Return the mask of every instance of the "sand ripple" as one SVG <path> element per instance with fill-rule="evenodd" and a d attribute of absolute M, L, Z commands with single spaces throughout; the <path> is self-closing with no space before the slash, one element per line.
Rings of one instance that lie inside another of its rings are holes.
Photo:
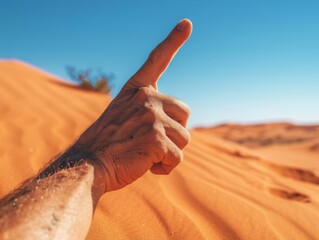
<path fill-rule="evenodd" d="M 155 176 L 149 173 L 133 184 L 122 190 L 109 193 L 102 198 L 96 211 L 88 239 L 270 239 L 319 239 L 316 227 L 319 221 L 319 211 L 318 142 L 317 135 L 318 127 L 306 128 L 283 124 L 273 127 L 267 124 L 247 129 L 225 125 L 218 129 L 197 129 L 191 131 L 192 142 L 185 150 L 185 160 L 170 176 Z M 59 81 L 54 77 L 33 67 L 17 61 L 1 61 L 0 66 L 0 118 L 0 196 L 5 195 L 26 178 L 32 176 L 52 157 L 67 147 L 104 109 L 111 99 L 103 95 L 80 90 L 72 85 Z"/>

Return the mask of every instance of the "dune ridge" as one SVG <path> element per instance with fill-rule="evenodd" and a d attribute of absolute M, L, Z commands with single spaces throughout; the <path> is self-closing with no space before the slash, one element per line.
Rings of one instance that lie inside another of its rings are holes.
<path fill-rule="evenodd" d="M 312 239 L 319 239 L 316 229 L 319 218 L 319 207 L 318 126 L 305 127 L 284 123 L 277 124 L 262 124 L 255 126 L 224 125 L 213 128 L 199 128 L 191 130 L 192 141 L 185 149 L 185 159 L 177 169 L 168 176 L 156 176 L 148 173 L 136 182 L 121 190 L 104 194 L 96 210 L 90 232 L 87 239 Z M 16 187 L 20 182 L 33 175 L 55 155 L 67 148 L 92 121 L 99 116 L 111 100 L 108 96 L 82 90 L 32 66 L 19 61 L 0 61 L 0 112 L 1 116 L 0 123 L 0 196 L 3 196 Z"/>

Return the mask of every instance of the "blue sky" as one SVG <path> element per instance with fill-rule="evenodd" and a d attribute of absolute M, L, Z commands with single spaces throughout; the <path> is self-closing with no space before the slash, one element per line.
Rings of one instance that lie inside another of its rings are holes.
<path fill-rule="evenodd" d="M 32 64 L 63 78 L 68 79 L 65 69 L 65 65 L 73 65 L 79 68 L 92 67 L 115 73 L 113 96 L 115 95 L 130 76 L 141 66 L 148 54 L 169 32 L 180 19 L 189 18 L 194 24 L 193 34 L 177 55 L 159 82 L 160 91 L 178 97 L 190 105 L 192 112 L 189 126 L 208 125 L 227 122 L 293 121 L 299 123 L 310 123 L 319 122 L 319 1 L 279 1 L 241 1 L 237 0 L 183 1 L 166 0 L 162 1 L 66 1 L 46 1 L 36 0 L 20 1 L 1 1 L 0 14 L 0 58 L 16 58 Z"/>

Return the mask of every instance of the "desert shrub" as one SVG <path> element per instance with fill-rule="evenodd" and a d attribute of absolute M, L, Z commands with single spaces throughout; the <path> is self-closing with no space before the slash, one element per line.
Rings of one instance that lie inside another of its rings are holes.
<path fill-rule="evenodd" d="M 114 78 L 114 74 L 106 74 L 100 71 L 93 71 L 90 69 L 82 70 L 78 70 L 73 66 L 67 66 L 66 69 L 68 74 L 72 81 L 74 81 L 78 83 L 80 87 L 87 90 L 94 91 L 107 94 L 110 94 L 112 89 L 110 83 L 110 81 Z"/>

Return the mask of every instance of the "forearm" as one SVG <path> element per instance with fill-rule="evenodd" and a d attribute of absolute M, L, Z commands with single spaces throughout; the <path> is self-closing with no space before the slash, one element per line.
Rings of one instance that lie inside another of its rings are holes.
<path fill-rule="evenodd" d="M 0 204 L 0 239 L 84 239 L 89 229 L 94 209 L 99 198 L 104 193 L 105 187 L 100 166 L 84 159 L 80 159 L 72 165 L 63 157 L 58 159 L 47 168 L 35 179 L 26 184 L 15 193 L 2 200 Z M 51 168 L 62 162 L 70 165 L 55 171 Z M 47 176 L 45 176 L 48 172 L 52 173 Z"/>
<path fill-rule="evenodd" d="M 182 161 L 183 155 L 182 150 L 190 140 L 190 135 L 186 127 L 190 111 L 187 105 L 174 98 L 162 94 L 157 91 L 157 82 L 179 49 L 191 34 L 192 26 L 190 21 L 185 19 L 179 22 L 166 39 L 152 51 L 144 65 L 128 81 L 117 96 L 100 116 L 80 137 L 74 146 L 45 169 L 32 181 L 27 182 L 23 187 L 0 202 L 0 239 L 84 239 L 88 230 L 97 201 L 104 192 L 117 190 L 130 184 L 142 176 L 149 170 L 155 174 L 168 174 Z"/>

